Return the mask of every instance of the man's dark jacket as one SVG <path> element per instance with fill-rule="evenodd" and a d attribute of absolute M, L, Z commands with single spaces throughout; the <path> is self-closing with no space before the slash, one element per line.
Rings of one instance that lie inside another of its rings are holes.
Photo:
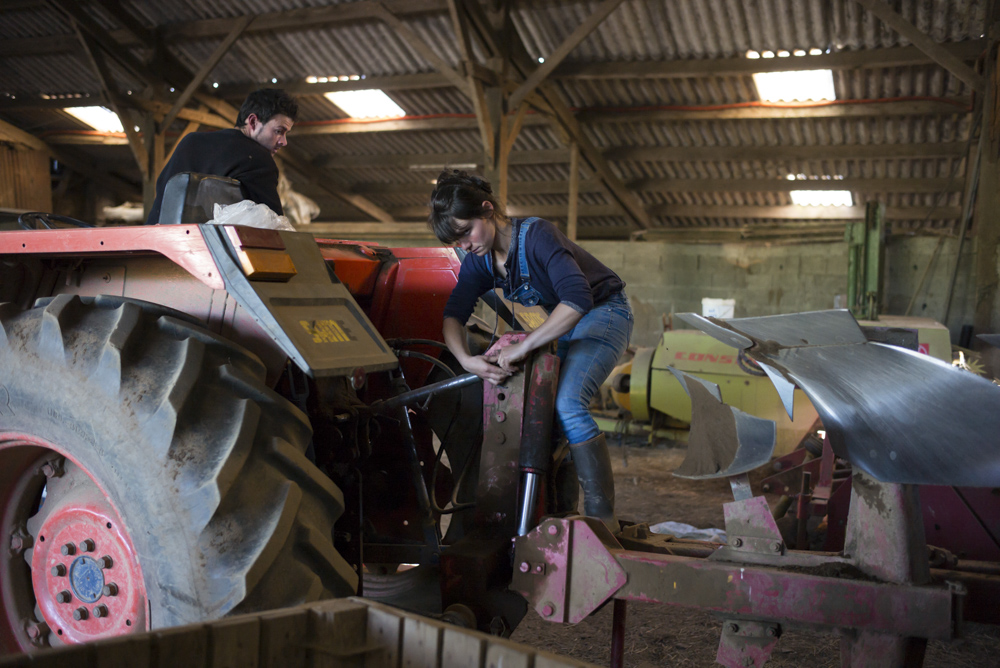
<path fill-rule="evenodd" d="M 156 187 L 156 198 L 146 224 L 154 224 L 158 222 L 165 187 L 170 178 L 178 173 L 193 172 L 228 177 L 240 181 L 242 194 L 245 199 L 264 204 L 281 216 L 283 212 L 277 190 L 278 172 L 275 162 L 269 150 L 244 134 L 241 130 L 233 128 L 211 132 L 198 132 L 190 134 L 182 139 L 170 160 L 158 176 Z"/>

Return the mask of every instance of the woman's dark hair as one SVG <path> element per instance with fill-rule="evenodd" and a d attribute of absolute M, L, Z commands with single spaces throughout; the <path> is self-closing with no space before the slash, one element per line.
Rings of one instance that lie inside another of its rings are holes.
<path fill-rule="evenodd" d="M 447 244 L 455 243 L 460 237 L 455 227 L 455 220 L 467 220 L 475 218 L 487 218 L 494 214 L 504 217 L 503 208 L 494 195 L 490 184 L 487 180 L 460 170 L 445 169 L 438 177 L 435 188 L 431 195 L 428 225 L 441 242 Z M 488 201 L 492 206 L 492 211 L 482 205 Z"/>
<path fill-rule="evenodd" d="M 264 88 L 250 93 L 244 101 L 240 108 L 235 127 L 243 127 L 249 115 L 255 114 L 261 123 L 265 124 L 275 116 L 281 114 L 286 116 L 293 121 L 297 119 L 298 103 L 282 89 Z"/>

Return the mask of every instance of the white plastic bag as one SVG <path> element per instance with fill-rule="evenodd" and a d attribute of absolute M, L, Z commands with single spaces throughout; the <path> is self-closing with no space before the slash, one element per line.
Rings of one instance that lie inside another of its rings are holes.
<path fill-rule="evenodd" d="M 683 539 L 702 540 L 721 543 L 727 543 L 726 534 L 724 530 L 714 528 L 698 529 L 691 525 L 672 521 L 667 521 L 656 524 L 650 526 L 650 532 L 657 534 L 669 534 L 674 536 L 679 539 Z"/>
<path fill-rule="evenodd" d="M 228 205 L 215 204 L 213 209 L 214 219 L 208 223 L 222 225 L 240 225 L 268 229 L 296 231 L 286 217 L 278 215 L 266 205 L 253 202 L 249 200 L 244 200 L 237 203 Z"/>

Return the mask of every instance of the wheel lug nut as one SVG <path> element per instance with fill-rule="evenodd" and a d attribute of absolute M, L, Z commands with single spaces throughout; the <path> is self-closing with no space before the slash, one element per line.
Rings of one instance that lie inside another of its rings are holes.
<path fill-rule="evenodd" d="M 88 610 L 84 607 L 80 607 L 74 610 L 73 615 L 74 620 L 79 621 L 86 620 L 88 617 Z"/>
<path fill-rule="evenodd" d="M 72 596 L 69 591 L 64 590 L 56 594 L 56 598 L 57 602 L 65 604 L 70 602 L 72 600 Z"/>
<path fill-rule="evenodd" d="M 116 596 L 118 593 L 118 588 L 117 584 L 113 583 L 109 583 L 104 586 L 101 593 L 105 596 Z"/>
<path fill-rule="evenodd" d="M 113 567 L 113 559 L 108 555 L 106 555 L 97 560 L 99 565 L 103 569 L 109 569 Z"/>
<path fill-rule="evenodd" d="M 71 543 L 67 543 L 62 546 L 60 551 L 62 555 L 67 556 L 73 555 L 76 551 L 76 547 Z"/>
<path fill-rule="evenodd" d="M 37 640 L 49 633 L 49 626 L 43 622 L 30 624 L 27 628 L 27 633 L 30 639 Z"/>
<path fill-rule="evenodd" d="M 79 544 L 81 551 L 86 552 L 90 552 L 94 551 L 95 547 L 94 541 L 90 539 L 86 539 Z"/>
<path fill-rule="evenodd" d="M 53 576 L 61 577 L 66 575 L 66 569 L 65 565 L 61 564 L 57 564 L 50 570 Z"/>
<path fill-rule="evenodd" d="M 95 618 L 100 618 L 107 617 L 108 613 L 108 608 L 104 605 L 98 605 L 93 608 L 93 614 Z"/>

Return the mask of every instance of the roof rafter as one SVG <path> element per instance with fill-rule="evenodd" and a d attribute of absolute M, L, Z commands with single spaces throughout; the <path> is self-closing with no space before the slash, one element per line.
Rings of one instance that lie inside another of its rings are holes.
<path fill-rule="evenodd" d="M 882 22 L 907 39 L 942 67 L 952 73 L 981 94 L 985 91 L 985 80 L 961 60 L 944 49 L 936 42 L 882 0 L 854 0 L 869 12 L 878 17 Z"/>
<path fill-rule="evenodd" d="M 683 163 L 740 161 L 760 163 L 764 162 L 797 161 L 820 162 L 835 160 L 871 159 L 884 160 L 948 158 L 956 159 L 966 157 L 966 142 L 941 142 L 921 144 L 904 144 L 773 146 L 630 147 L 603 149 L 604 159 L 618 161 L 679 162 Z M 449 153 L 423 154 L 343 155 L 319 159 L 315 163 L 327 169 L 343 169 L 403 167 L 420 171 L 435 171 L 452 164 L 475 164 L 482 158 L 477 152 L 450 152 Z M 510 165 L 569 163 L 569 148 L 542 150 L 515 151 L 510 154 Z"/>

